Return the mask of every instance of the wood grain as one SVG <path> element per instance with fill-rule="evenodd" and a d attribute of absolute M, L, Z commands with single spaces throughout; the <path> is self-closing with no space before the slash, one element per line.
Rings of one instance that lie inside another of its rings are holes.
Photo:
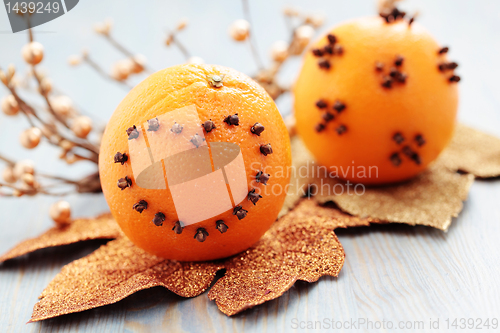
<path fill-rule="evenodd" d="M 500 181 L 476 181 L 473 186 L 463 211 L 446 233 L 432 228 L 386 225 L 336 231 L 346 253 L 346 262 L 338 278 L 322 278 L 315 284 L 298 283 L 280 298 L 230 318 L 223 315 L 205 294 L 193 299 L 183 299 L 161 288 L 140 292 L 114 305 L 39 323 L 26 325 L 37 297 L 64 265 L 96 249 L 102 242 L 41 251 L 18 260 L 0 265 L 0 332 L 290 332 L 295 318 L 302 321 L 322 321 L 329 318 L 341 321 L 362 318 L 370 320 L 416 321 L 440 318 L 441 330 L 447 318 L 500 317 L 500 287 L 498 283 L 500 272 Z M 248 72 L 255 69 L 245 47 L 228 42 L 227 27 L 231 21 L 242 16 L 239 1 L 181 2 L 167 1 L 146 7 L 141 1 L 109 1 L 102 2 L 81 1 L 70 14 L 39 27 L 35 31 L 55 31 L 55 33 L 38 33 L 39 40 L 51 51 L 44 60 L 58 87 L 70 92 L 83 107 L 102 119 L 107 119 L 124 94 L 120 88 L 98 80 L 94 74 L 81 68 L 72 73 L 63 63 L 68 55 L 79 51 L 84 44 L 104 60 L 111 60 L 99 37 L 88 37 L 93 21 L 112 15 L 115 19 L 116 35 L 132 49 L 151 56 L 151 66 L 158 69 L 184 61 L 175 51 L 161 47 L 165 28 L 171 26 L 180 17 L 189 15 L 191 24 L 183 35 L 183 41 L 209 62 L 215 62 Z M 433 33 L 440 42 L 451 47 L 450 57 L 461 65 L 456 71 L 462 76 L 460 118 L 462 122 L 500 136 L 500 69 L 494 65 L 500 52 L 499 29 L 500 1 L 473 1 L 459 0 L 425 1 L 409 0 L 405 8 L 423 13 L 417 19 Z M 279 1 L 255 0 L 250 4 L 257 26 L 255 31 L 263 55 L 274 40 L 287 38 L 286 30 L 277 17 L 285 3 L 298 5 L 309 11 L 322 11 L 329 15 L 328 25 L 348 18 L 374 13 L 374 0 L 328 1 Z M 23 239 L 36 236 L 53 225 L 48 218 L 48 208 L 53 198 L 20 199 L 14 200 L 2 198 L 0 202 L 0 252 L 4 252 Z M 10 124 L 0 132 L 0 150 L 11 156 L 29 157 L 16 141 L 20 131 L 27 126 L 23 121 L 7 119 L 0 114 L 0 125 Z M 4 67 L 11 62 L 23 68 L 18 52 L 26 40 L 26 35 L 0 34 L 0 64 Z M 77 216 L 91 216 L 106 210 L 106 204 L 101 196 L 69 197 Z M 33 152 L 38 164 L 46 170 L 65 172 L 61 165 L 53 165 L 47 157 L 57 156 L 57 152 L 44 146 Z M 277 104 L 284 110 L 289 109 L 290 101 L 285 99 Z M 290 68 L 285 78 L 293 79 L 296 68 Z M 9 30 L 6 20 L 1 19 L 0 30 Z M 75 166 L 74 172 L 84 172 L 87 168 Z M 269 30 L 270 22 L 277 27 Z"/>

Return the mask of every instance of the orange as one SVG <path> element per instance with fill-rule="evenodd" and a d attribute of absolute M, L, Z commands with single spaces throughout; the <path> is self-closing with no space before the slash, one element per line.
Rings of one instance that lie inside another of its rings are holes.
<path fill-rule="evenodd" d="M 329 167 L 332 175 L 346 180 L 368 184 L 379 184 L 403 181 L 415 176 L 426 168 L 448 144 L 454 132 L 458 102 L 457 82 L 460 78 L 453 73 L 457 63 L 448 62 L 446 52 L 422 26 L 417 23 L 410 24 L 400 19 L 388 24 L 382 17 L 365 17 L 342 23 L 318 40 L 305 57 L 302 69 L 294 87 L 295 113 L 299 135 L 320 164 Z"/>
<path fill-rule="evenodd" d="M 257 241 L 276 219 L 284 200 L 289 179 L 288 173 L 284 172 L 291 164 L 290 142 L 285 124 L 273 100 L 257 83 L 243 74 L 225 67 L 209 65 L 179 65 L 156 72 L 132 89 L 113 113 L 102 139 L 99 167 L 103 191 L 112 213 L 123 231 L 133 243 L 151 253 L 164 258 L 186 261 L 210 260 L 229 256 L 245 250 Z M 218 153 L 227 154 L 219 164 Z M 191 222 L 182 221 L 182 216 L 188 216 Z M 243 159 L 234 158 L 239 151 Z M 234 168 L 239 160 L 241 169 Z M 231 199 L 227 208 L 227 199 Z M 225 173 L 222 179 L 222 168 Z"/>

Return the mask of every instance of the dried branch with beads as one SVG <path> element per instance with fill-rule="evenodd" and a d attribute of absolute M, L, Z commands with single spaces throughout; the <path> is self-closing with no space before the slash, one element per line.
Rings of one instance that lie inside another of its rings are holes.
<path fill-rule="evenodd" d="M 99 140 L 103 126 L 95 126 L 91 118 L 85 115 L 70 98 L 56 89 L 48 76 L 39 68 L 45 53 L 43 45 L 34 40 L 33 31 L 29 29 L 29 42 L 22 48 L 22 56 L 28 67 L 26 77 L 21 78 L 13 65 L 9 65 L 5 71 L 0 68 L 0 79 L 9 94 L 1 100 L 1 110 L 8 116 L 23 115 L 30 126 L 20 134 L 20 143 L 27 149 L 34 149 L 44 141 L 60 150 L 59 159 L 70 165 L 82 161 L 91 162 L 97 166 L 99 153 Z M 306 15 L 292 8 L 284 9 L 285 22 L 291 36 L 290 41 L 278 41 L 273 44 L 271 51 L 271 64 L 266 67 L 260 57 L 255 38 L 252 33 L 250 12 L 247 0 L 243 0 L 244 19 L 234 21 L 229 28 L 229 34 L 234 41 L 247 42 L 258 69 L 253 78 L 275 99 L 286 93 L 289 89 L 278 82 L 278 76 L 283 64 L 292 56 L 300 55 L 309 43 L 317 28 L 323 24 L 323 18 L 319 16 Z M 30 160 L 16 161 L 0 153 L 0 159 L 5 165 L 0 183 L 0 196 L 31 196 L 39 194 L 58 196 L 62 196 L 72 193 L 101 193 L 101 188 L 98 171 L 77 180 L 36 171 L 34 162 Z M 109 19 L 94 26 L 94 31 L 101 36 L 114 48 L 125 57 L 114 63 L 108 73 L 85 49 L 80 55 L 69 56 L 68 63 L 72 66 L 86 64 L 102 78 L 129 89 L 133 86 L 128 80 L 134 75 L 149 74 L 155 71 L 146 65 L 146 58 L 142 55 L 133 53 L 112 35 L 112 21 Z M 167 47 L 174 46 L 181 52 L 187 63 L 201 64 L 205 61 L 200 57 L 192 55 L 180 40 L 179 35 L 188 25 L 187 19 L 181 19 L 175 28 L 167 33 L 165 43 Z M 70 220 L 70 207 L 66 201 L 58 201 L 51 208 L 51 216 L 55 221 L 64 223 Z M 27 99 L 34 83 L 37 95 L 44 101 L 44 105 L 38 105 Z"/>

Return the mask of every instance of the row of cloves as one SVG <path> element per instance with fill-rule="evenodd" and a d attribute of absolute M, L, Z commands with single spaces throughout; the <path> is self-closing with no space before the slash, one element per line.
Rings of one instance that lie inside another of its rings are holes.
<path fill-rule="evenodd" d="M 194 238 L 201 242 L 205 241 L 209 234 L 205 228 L 198 228 L 195 234 Z M 119 179 L 117 185 L 122 190 L 132 186 L 132 180 L 127 176 Z M 266 185 L 271 175 L 260 171 L 256 174 L 256 182 Z M 233 214 L 240 220 L 247 216 L 248 211 L 238 205 L 233 210 Z M 255 205 L 262 196 L 253 189 L 248 192 L 247 199 Z M 156 226 L 162 226 L 166 218 L 164 213 L 158 211 L 152 221 Z M 227 116 L 223 121 L 229 125 L 239 126 L 239 118 L 237 114 Z M 123 164 L 128 161 L 128 155 L 125 153 L 117 152 L 114 157 L 114 163 L 118 163 Z M 133 209 L 140 213 L 148 208 L 148 204 L 145 200 L 141 200 L 133 205 Z M 126 130 L 129 140 L 139 138 L 139 133 L 135 125 Z M 148 120 L 148 131 L 157 131 L 160 126 L 158 118 Z M 259 136 L 265 129 L 263 125 L 257 122 L 250 129 L 251 133 Z M 211 119 L 204 122 L 202 126 L 207 133 L 211 132 L 216 127 Z M 226 232 L 228 227 L 222 219 L 216 222 L 216 228 L 222 233 Z M 266 156 L 273 152 L 270 143 L 265 145 L 260 146 L 261 153 Z M 182 233 L 184 225 L 181 221 L 177 221 L 171 229 L 178 234 Z M 181 134 L 183 127 L 175 122 L 171 130 L 174 134 Z M 196 134 L 190 141 L 198 148 L 203 141 L 200 141 L 201 137 Z"/>
<path fill-rule="evenodd" d="M 448 62 L 442 61 L 437 66 L 439 71 L 443 73 L 448 73 L 446 72 L 452 71 L 452 75 L 448 77 L 448 81 L 452 83 L 455 83 L 460 81 L 461 80 L 460 76 L 456 75 L 455 75 L 453 71 L 458 67 L 458 63 L 454 62 Z M 448 53 L 449 49 L 449 47 L 443 47 L 438 50 L 438 55 L 442 55 Z"/>
<path fill-rule="evenodd" d="M 151 131 L 155 132 L 159 130 L 160 124 L 158 118 L 154 118 L 147 121 L 148 125 L 147 131 Z M 239 118 L 237 112 L 236 114 L 225 117 L 223 121 L 231 126 L 239 126 Z M 128 136 L 128 140 L 137 139 L 139 136 L 139 132 L 134 124 L 126 130 Z M 250 132 L 258 136 L 265 130 L 265 126 L 257 122 L 250 127 Z M 190 142 L 197 148 L 201 146 L 206 139 L 199 136 L 196 132 L 191 139 Z M 261 153 L 265 156 L 273 153 L 273 151 L 270 143 L 266 144 L 262 144 L 259 148 Z M 211 119 L 206 121 L 201 125 L 206 132 L 209 133 L 216 128 L 214 123 Z M 183 126 L 175 122 L 170 131 L 175 134 L 179 134 L 183 131 Z"/>
<path fill-rule="evenodd" d="M 249 212 L 239 205 L 233 208 L 233 214 L 240 220 L 246 217 Z M 251 189 L 246 197 L 255 205 L 263 197 L 257 193 L 255 189 Z M 148 204 L 146 200 L 141 200 L 134 204 L 132 208 L 137 212 L 141 213 L 148 208 Z M 266 185 L 271 175 L 260 171 L 256 174 L 256 182 Z M 206 237 L 209 235 L 205 228 L 198 228 L 194 237 L 196 239 L 201 242 L 205 241 Z M 157 212 L 152 221 L 157 226 L 162 226 L 166 218 L 165 214 L 161 212 Z M 174 225 L 172 229 L 176 234 L 181 234 L 184 228 L 184 223 L 181 221 L 177 221 Z M 216 223 L 216 227 L 221 233 L 225 233 L 227 231 L 228 227 L 223 220 L 218 220 Z M 127 175 L 125 178 L 125 183 L 122 184 L 121 179 L 119 182 L 119 186 L 122 190 L 131 186 L 131 180 Z M 121 163 L 120 157 L 118 156 L 119 162 Z M 122 157 L 127 155 L 121 154 Z"/>

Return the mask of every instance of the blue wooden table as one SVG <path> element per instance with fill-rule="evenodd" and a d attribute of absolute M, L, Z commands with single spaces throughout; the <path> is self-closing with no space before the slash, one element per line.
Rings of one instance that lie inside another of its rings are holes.
<path fill-rule="evenodd" d="M 500 271 L 500 180 L 475 181 L 463 211 L 447 233 L 430 228 L 390 225 L 337 231 L 347 256 L 339 278 L 326 277 L 313 284 L 299 282 L 282 297 L 228 319 L 204 294 L 194 299 L 183 299 L 160 287 L 140 292 L 114 305 L 26 326 L 38 296 L 64 265 L 95 250 L 102 242 L 92 242 L 41 251 L 0 266 L 0 332 L 233 332 L 332 331 L 331 325 L 342 325 L 341 331 L 366 331 L 391 322 L 394 328 L 402 324 L 410 331 L 423 327 L 427 331 L 470 331 L 446 326 L 458 318 L 500 318 L 500 288 L 498 282 Z M 35 29 L 35 37 L 46 47 L 46 58 L 43 64 L 58 89 L 64 91 L 98 122 L 104 124 L 126 92 L 122 87 L 100 80 L 95 73 L 84 67 L 70 69 L 66 64 L 67 57 L 85 48 L 107 68 L 122 57 L 91 32 L 92 24 L 109 16 L 115 20 L 114 35 L 132 50 L 147 55 L 151 67 L 158 69 L 184 61 L 179 51 L 164 48 L 165 31 L 174 26 L 180 17 L 189 16 L 191 26 L 179 36 L 195 55 L 201 56 L 209 63 L 218 63 L 249 73 L 256 69 L 245 45 L 235 45 L 227 35 L 227 27 L 234 20 L 243 16 L 239 1 L 81 1 L 69 14 Z M 417 1 L 406 2 L 406 9 L 420 12 L 418 20 L 428 28 L 442 44 L 451 46 L 451 57 L 459 63 L 461 97 L 459 118 L 463 122 L 500 136 L 500 68 L 497 64 L 500 53 L 500 2 L 496 0 L 467 1 L 463 0 Z M 288 38 L 280 15 L 284 4 L 293 4 L 312 12 L 322 12 L 328 16 L 327 26 L 354 17 L 373 14 L 375 10 L 374 0 L 332 1 L 273 1 L 257 0 L 250 2 L 260 53 L 267 57 L 269 47 L 275 40 Z M 55 198 L 0 199 L 0 253 L 5 251 L 23 239 L 40 234 L 51 226 L 47 210 Z M 70 176 L 91 171 L 91 165 L 68 167 L 56 161 L 57 151 L 44 145 L 29 153 L 18 144 L 18 135 L 27 125 L 22 118 L 9 119 L 0 114 L 0 151 L 10 157 L 35 159 L 38 169 Z M 0 67 L 14 62 L 21 72 L 27 70 L 20 59 L 20 49 L 27 39 L 26 33 L 10 34 L 6 13 L 0 8 Z M 107 210 L 106 203 L 101 195 L 69 196 L 75 216 L 90 216 Z M 298 60 L 285 69 L 283 80 L 291 81 L 299 65 Z M 284 114 L 290 112 L 290 99 L 285 98 L 278 103 Z"/>

